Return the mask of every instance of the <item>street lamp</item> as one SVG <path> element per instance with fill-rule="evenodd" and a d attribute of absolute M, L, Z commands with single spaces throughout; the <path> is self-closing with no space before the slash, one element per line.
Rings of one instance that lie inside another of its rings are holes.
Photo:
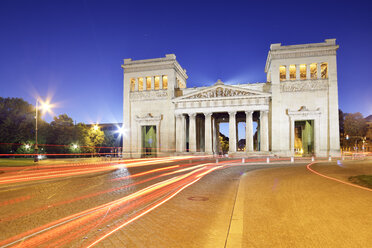
<path fill-rule="evenodd" d="M 116 133 L 119 133 L 119 135 L 124 135 L 125 134 L 125 130 L 123 126 L 122 127 L 118 127 L 116 131 Z"/>
<path fill-rule="evenodd" d="M 49 112 L 51 108 L 51 106 L 48 102 L 44 102 L 37 98 L 36 100 L 35 117 L 35 149 L 34 147 L 35 151 L 34 162 L 38 162 L 39 159 L 38 154 L 38 120 L 38 116 L 39 102 L 41 103 L 40 110 L 41 108 L 44 112 Z"/>

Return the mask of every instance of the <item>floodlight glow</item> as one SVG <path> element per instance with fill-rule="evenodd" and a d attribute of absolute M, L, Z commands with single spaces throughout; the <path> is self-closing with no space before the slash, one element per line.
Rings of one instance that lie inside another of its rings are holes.
<path fill-rule="evenodd" d="M 29 144 L 25 144 L 25 148 L 28 149 L 30 149 L 30 145 Z"/>
<path fill-rule="evenodd" d="M 123 127 L 118 127 L 116 132 L 120 134 L 120 135 L 124 135 L 125 131 L 124 127 L 122 126 Z"/>

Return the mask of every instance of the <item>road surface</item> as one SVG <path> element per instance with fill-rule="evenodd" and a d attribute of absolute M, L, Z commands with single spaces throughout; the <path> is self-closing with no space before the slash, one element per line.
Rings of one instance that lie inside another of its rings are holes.
<path fill-rule="evenodd" d="M 335 234 L 345 217 L 339 213 L 353 206 L 356 219 L 348 224 L 356 228 L 352 236 L 357 237 L 347 244 L 364 244 L 366 234 L 364 228 L 370 217 L 364 208 L 370 193 L 365 191 L 352 206 L 348 205 L 347 197 L 358 195 L 351 186 L 338 185 L 309 171 L 306 167 L 308 163 L 293 164 L 288 162 L 248 164 L 241 165 L 241 159 L 216 162 L 209 158 L 187 156 L 152 159 L 129 160 L 120 163 L 108 161 L 104 163 L 62 165 L 39 168 L 3 168 L 0 177 L 0 247 L 238 247 L 230 242 L 233 236 L 239 247 L 319 247 L 323 244 L 332 245 L 332 240 L 346 235 L 342 228 L 339 235 Z M 341 176 L 336 168 L 317 165 L 312 167 L 327 174 Z M 367 218 L 360 224 L 356 224 L 365 213 Z M 239 221 L 236 216 L 242 216 Z"/>

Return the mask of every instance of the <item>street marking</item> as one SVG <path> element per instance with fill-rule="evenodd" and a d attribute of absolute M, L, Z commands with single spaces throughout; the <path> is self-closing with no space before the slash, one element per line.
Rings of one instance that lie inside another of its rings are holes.
<path fill-rule="evenodd" d="M 230 224 L 228 232 L 228 235 L 225 244 L 225 248 L 235 248 L 242 247 L 243 233 L 244 208 L 244 201 L 245 189 L 246 188 L 241 185 L 243 177 L 247 176 L 244 173 L 243 176 L 240 178 L 233 208 L 233 212 L 231 217 Z"/>

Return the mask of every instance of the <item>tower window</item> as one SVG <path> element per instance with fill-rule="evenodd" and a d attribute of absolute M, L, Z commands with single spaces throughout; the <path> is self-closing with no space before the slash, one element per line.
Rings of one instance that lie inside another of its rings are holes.
<path fill-rule="evenodd" d="M 327 79 L 328 77 L 328 63 L 322 63 L 321 66 L 321 78 L 323 79 Z"/>
<path fill-rule="evenodd" d="M 167 89 L 168 87 L 168 80 L 167 75 L 164 75 L 163 78 L 163 89 Z"/>
<path fill-rule="evenodd" d="M 146 77 L 146 90 L 151 90 L 151 77 Z"/>
<path fill-rule="evenodd" d="M 317 79 L 317 63 L 314 63 L 310 64 L 310 78 L 313 79 Z"/>
<path fill-rule="evenodd" d="M 154 88 L 155 90 L 159 90 L 160 86 L 160 77 L 159 76 L 155 76 L 154 81 Z"/>
<path fill-rule="evenodd" d="M 297 79 L 296 78 L 296 66 L 294 65 L 290 65 L 289 68 L 290 79 L 293 80 Z"/>
<path fill-rule="evenodd" d="M 141 77 L 139 78 L 138 79 L 138 89 L 139 91 L 143 91 L 143 80 L 145 80 Z"/>
<path fill-rule="evenodd" d="M 305 80 L 306 78 L 306 72 L 307 68 L 306 64 L 301 64 L 300 67 L 300 78 L 301 80 Z"/>
<path fill-rule="evenodd" d="M 286 66 L 281 66 L 279 67 L 280 77 L 280 81 L 285 81 L 286 79 Z"/>
<path fill-rule="evenodd" d="M 135 91 L 135 82 L 136 84 L 135 78 L 131 78 L 130 81 L 130 91 Z"/>

